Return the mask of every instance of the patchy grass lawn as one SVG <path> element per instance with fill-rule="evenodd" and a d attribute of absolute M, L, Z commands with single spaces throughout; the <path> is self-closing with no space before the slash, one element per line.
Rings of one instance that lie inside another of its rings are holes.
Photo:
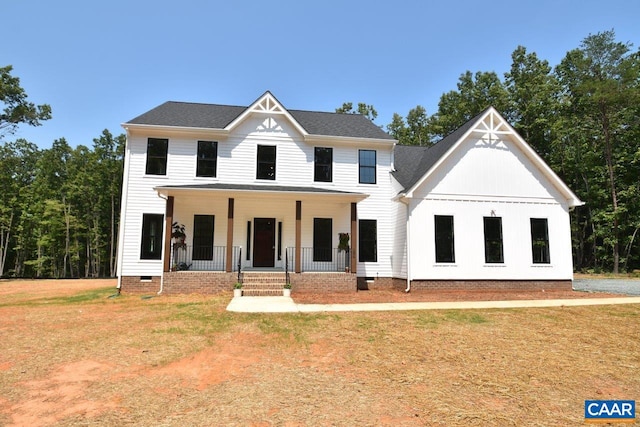
<path fill-rule="evenodd" d="M 0 425 L 139 425 L 143 426 L 274 425 L 298 426 L 313 425 L 482 425 L 583 425 L 584 399 L 640 399 L 640 305 L 504 310 L 426 311 L 325 314 L 245 314 L 225 312 L 232 292 L 217 296 L 165 296 L 148 298 L 132 295 L 114 296 L 115 281 L 63 282 L 24 282 L 0 281 Z"/>

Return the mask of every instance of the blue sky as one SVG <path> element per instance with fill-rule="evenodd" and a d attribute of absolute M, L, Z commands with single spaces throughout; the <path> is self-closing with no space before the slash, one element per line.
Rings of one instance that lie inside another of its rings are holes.
<path fill-rule="evenodd" d="M 16 0 L 3 2 L 3 40 L 0 50 L 0 66 L 12 65 L 32 103 L 50 103 L 54 117 L 37 128 L 22 125 L 14 135 L 5 136 L 4 141 L 24 138 L 47 149 L 55 139 L 64 137 L 72 146 L 92 144 L 105 128 L 116 134 L 122 133 L 121 124 L 168 100 L 238 105 L 248 105 L 269 89 L 288 109 L 332 111 L 346 101 L 372 103 L 379 113 L 376 123 L 386 127 L 395 112 L 405 116 L 410 109 L 420 104 L 433 114 L 442 93 L 455 89 L 459 77 L 464 71 L 494 71 L 501 76 L 511 67 L 511 53 L 519 44 L 555 65 L 589 34 L 614 29 L 617 40 L 640 45 L 640 2 L 633 0 L 439 1 L 279 1 L 131 0 L 85 1 Z"/>

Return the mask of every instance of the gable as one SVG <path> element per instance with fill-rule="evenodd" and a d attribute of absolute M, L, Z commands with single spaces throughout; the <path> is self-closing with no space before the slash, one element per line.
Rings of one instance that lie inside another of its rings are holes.
<path fill-rule="evenodd" d="M 412 174 L 405 170 L 393 174 L 402 185 L 404 180 L 405 190 L 400 197 L 424 197 L 429 193 L 505 197 L 520 197 L 551 198 L 565 202 L 571 207 L 584 204 L 578 198 L 506 121 L 495 109 L 489 107 L 450 135 L 423 152 L 419 164 Z M 400 156 L 399 160 L 408 156 L 406 152 Z M 402 170 L 403 165 L 399 164 L 398 169 Z"/>

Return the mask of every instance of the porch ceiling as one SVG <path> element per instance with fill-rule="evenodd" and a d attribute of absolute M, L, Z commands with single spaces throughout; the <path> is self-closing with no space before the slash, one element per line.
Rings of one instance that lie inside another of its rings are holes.
<path fill-rule="evenodd" d="M 272 197 L 276 195 L 283 197 L 308 198 L 326 198 L 324 197 L 337 198 L 344 201 L 358 202 L 368 197 L 369 194 L 314 187 L 287 186 L 271 185 L 255 185 L 215 183 L 209 184 L 171 185 L 153 187 L 159 194 L 165 196 L 176 196 L 194 194 L 202 194 L 210 193 L 222 196 L 236 196 L 245 195 L 253 197 L 258 196 L 263 196 Z"/>

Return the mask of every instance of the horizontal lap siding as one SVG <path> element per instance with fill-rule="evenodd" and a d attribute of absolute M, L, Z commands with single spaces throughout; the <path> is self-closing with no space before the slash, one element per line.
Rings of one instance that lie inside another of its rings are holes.
<path fill-rule="evenodd" d="M 392 276 L 392 254 L 395 229 L 392 195 L 390 184 L 391 146 L 334 141 L 308 143 L 282 115 L 251 115 L 225 138 L 218 141 L 217 178 L 195 177 L 197 140 L 217 140 L 204 134 L 191 136 L 177 134 L 129 134 L 128 146 L 130 152 L 126 207 L 127 211 L 123 219 L 123 255 L 121 275 L 162 275 L 162 261 L 139 260 L 143 213 L 165 214 L 165 201 L 152 189 L 156 186 L 219 183 L 306 186 L 369 194 L 368 198 L 358 204 L 358 219 L 376 219 L 378 228 L 378 262 L 358 265 L 358 275 Z M 283 224 L 282 249 L 295 246 L 295 200 L 302 200 L 302 246 L 311 247 L 313 242 L 313 217 L 333 218 L 333 246 L 337 248 L 339 232 L 350 232 L 350 202 L 335 198 L 328 202 L 321 197 L 302 195 L 249 194 L 238 192 L 235 197 L 233 245 L 243 247 L 243 260 L 246 260 L 246 223 L 257 217 L 274 218 Z M 192 243 L 193 214 L 215 214 L 214 246 L 226 246 L 228 196 L 218 197 L 214 192 L 196 196 L 175 196 L 174 220 L 186 225 L 187 245 Z M 167 176 L 145 176 L 147 137 L 168 138 Z M 317 183 L 313 181 L 314 147 L 333 147 L 333 183 Z M 256 179 L 257 145 L 276 145 L 276 181 Z M 358 184 L 358 149 L 375 149 L 377 153 L 377 185 Z"/>

